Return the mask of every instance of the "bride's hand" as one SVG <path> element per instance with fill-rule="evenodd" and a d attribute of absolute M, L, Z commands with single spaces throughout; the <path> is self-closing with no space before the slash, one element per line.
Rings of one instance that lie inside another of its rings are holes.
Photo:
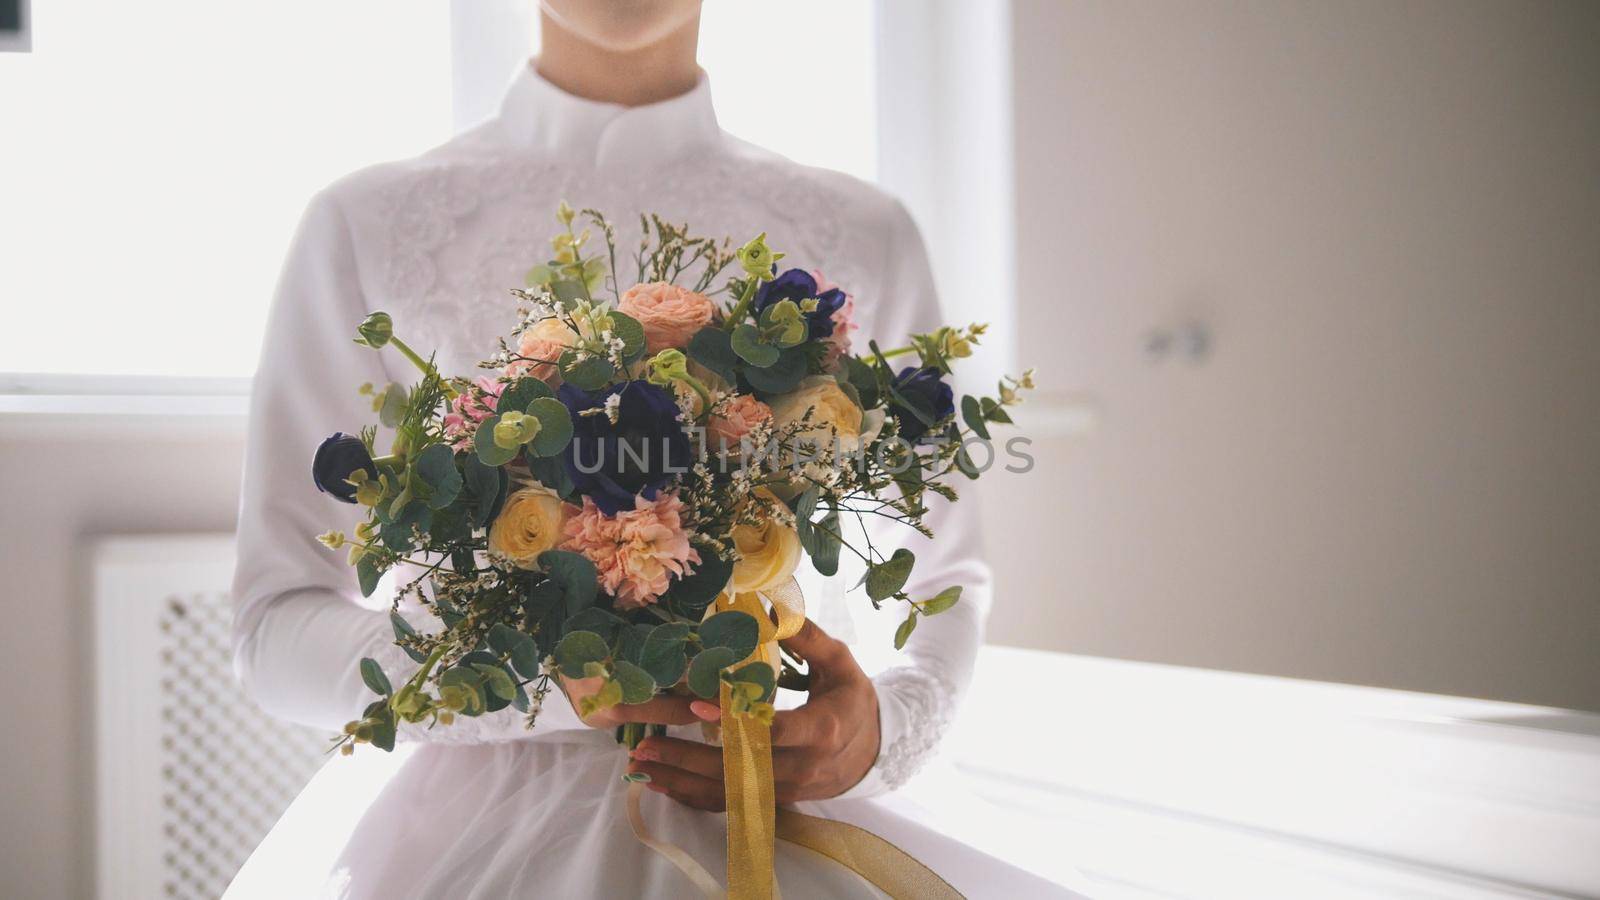
<path fill-rule="evenodd" d="M 796 636 L 782 643 L 791 654 L 809 662 L 809 699 L 803 707 L 776 713 L 772 729 L 774 782 L 777 803 L 837 797 L 861 781 L 877 758 L 880 741 L 877 698 L 873 684 L 862 671 L 845 644 L 833 639 L 808 619 Z M 690 806 L 718 812 L 726 808 L 720 747 L 666 737 L 648 737 L 634 750 L 628 772 L 649 775 L 647 787 Z M 698 699 L 689 705 L 695 715 L 714 722 L 721 713 L 716 705 Z"/>
<path fill-rule="evenodd" d="M 580 700 L 599 691 L 605 681 L 601 677 L 577 679 L 560 678 L 560 685 L 574 710 L 587 725 L 601 730 L 612 730 L 625 723 L 642 723 L 666 725 L 682 725 L 700 721 L 690 709 L 690 698 L 669 694 L 659 695 L 644 703 L 628 705 L 618 704 L 583 717 L 580 711 Z"/>

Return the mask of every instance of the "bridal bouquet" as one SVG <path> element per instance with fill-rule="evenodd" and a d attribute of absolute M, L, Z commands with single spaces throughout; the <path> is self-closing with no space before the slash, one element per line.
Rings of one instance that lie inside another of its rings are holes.
<path fill-rule="evenodd" d="M 923 616 L 936 615 L 960 601 L 960 584 L 925 597 L 905 593 L 915 556 L 904 548 L 885 555 L 867 539 L 847 540 L 845 521 L 884 517 L 923 533 L 928 493 L 954 499 L 952 475 L 979 476 L 968 442 L 985 440 L 1031 382 L 1031 374 L 1003 380 L 995 397 L 955 397 L 946 377 L 985 332 L 980 324 L 908 336 L 905 346 L 855 353 L 852 297 L 814 272 L 777 266 L 784 259 L 760 235 L 737 249 L 651 217 L 627 279 L 619 272 L 614 230 L 601 213 L 560 206 L 553 259 L 529 271 L 517 325 L 474 379 L 448 377 L 396 335 L 390 315 L 376 311 L 359 324 L 357 344 L 395 350 L 422 371 L 415 385 L 362 386 L 393 445 L 380 453 L 377 427 L 329 437 L 317 450 L 313 475 L 320 490 L 370 511 L 352 536 L 333 531 L 319 537 L 330 549 L 346 547 L 364 595 L 391 569 L 401 576 L 395 604 L 410 596 L 438 620 L 422 631 L 392 612 L 394 637 L 418 668 L 397 686 L 372 658 L 359 661 L 363 680 L 378 696 L 336 741 L 343 754 L 360 742 L 392 750 L 399 721 L 447 726 L 456 718 L 516 707 L 532 725 L 557 676 L 586 680 L 580 713 L 646 701 L 667 690 L 720 700 L 731 715 L 770 723 L 775 685 L 804 678 L 777 650 L 805 615 L 792 576 L 803 558 L 825 576 L 836 573 L 842 551 L 865 562 L 864 590 L 872 605 L 905 604 L 895 643 L 902 645 Z M 631 746 L 644 737 L 643 726 L 622 726 L 618 738 Z"/>

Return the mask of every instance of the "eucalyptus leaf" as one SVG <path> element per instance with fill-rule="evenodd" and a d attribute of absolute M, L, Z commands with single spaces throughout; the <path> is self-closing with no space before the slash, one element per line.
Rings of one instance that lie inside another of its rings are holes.
<path fill-rule="evenodd" d="M 505 386 L 496 404 L 496 413 L 503 413 L 511 411 L 526 411 L 529 404 L 536 399 L 553 397 L 554 393 L 543 380 L 532 376 L 521 378 Z"/>
<path fill-rule="evenodd" d="M 816 549 L 809 550 L 813 568 L 820 574 L 831 577 L 837 573 L 842 542 L 840 538 L 840 517 L 837 509 L 831 508 L 829 512 L 811 528 Z"/>
<path fill-rule="evenodd" d="M 781 353 L 778 348 L 762 342 L 759 330 L 754 325 L 743 323 L 736 327 L 731 336 L 731 347 L 737 356 L 752 366 L 762 368 L 773 365 L 779 360 Z"/>
<path fill-rule="evenodd" d="M 565 675 L 570 678 L 585 677 L 584 672 L 586 664 L 602 662 L 610 655 L 609 647 L 601 637 L 593 632 L 579 631 L 567 634 L 556 646 L 554 654 L 557 664 Z"/>
<path fill-rule="evenodd" d="M 375 747 L 386 752 L 390 752 L 394 749 L 396 737 L 396 728 L 392 713 L 386 710 L 385 714 L 378 716 L 372 731 L 371 744 Z"/>
<path fill-rule="evenodd" d="M 503 469 L 486 465 L 475 453 L 466 455 L 463 461 L 464 482 L 467 493 L 472 497 L 471 520 L 476 527 L 486 527 L 498 513 L 508 489 L 508 478 Z"/>
<path fill-rule="evenodd" d="M 969 479 L 975 480 L 980 477 L 981 472 L 964 447 L 957 449 L 955 457 L 955 463 L 958 470 Z"/>
<path fill-rule="evenodd" d="M 727 585 L 732 573 L 733 563 L 723 559 L 711 551 L 702 550 L 700 554 L 702 560 L 690 574 L 676 579 L 662 597 L 661 602 L 678 614 L 688 618 L 697 618 L 710 603 Z"/>
<path fill-rule="evenodd" d="M 961 409 L 962 419 L 970 429 L 982 439 L 989 440 L 990 436 L 980 402 L 977 398 L 971 395 L 963 395 L 961 402 Z"/>
<path fill-rule="evenodd" d="M 660 685 L 669 687 L 682 678 L 687 664 L 685 644 L 690 633 L 690 626 L 685 623 L 669 623 L 656 626 L 645 640 L 640 655 L 639 664 Z"/>
<path fill-rule="evenodd" d="M 565 602 L 565 611 L 568 616 L 576 615 L 580 611 L 593 605 L 598 593 L 598 575 L 594 564 L 582 555 L 569 551 L 552 550 L 542 553 L 538 558 L 539 567 L 547 573 L 550 579 L 561 587 Z"/>
<path fill-rule="evenodd" d="M 715 614 L 700 624 L 698 633 L 702 648 L 726 648 L 736 652 L 738 659 L 743 659 L 755 650 L 759 639 L 759 625 L 752 616 L 743 612 L 731 610 Z"/>
<path fill-rule="evenodd" d="M 645 642 L 655 626 L 648 622 L 641 622 L 627 625 L 619 630 L 618 637 L 620 641 L 620 646 L 616 656 L 640 666 Z"/>
<path fill-rule="evenodd" d="M 397 643 L 410 659 L 415 662 L 420 663 L 425 662 L 426 656 L 410 646 L 399 641 L 417 636 L 416 631 L 398 612 L 391 610 L 390 615 L 390 621 Z"/>
<path fill-rule="evenodd" d="M 454 453 L 446 444 L 433 444 L 420 453 L 414 463 L 418 477 L 430 488 L 426 503 L 433 509 L 442 509 L 450 505 L 460 494 L 463 484 L 463 478 L 455 463 Z"/>
<path fill-rule="evenodd" d="M 934 615 L 946 611 L 956 605 L 962 593 L 962 586 L 956 585 L 943 590 L 933 597 L 921 604 L 923 615 Z"/>
<path fill-rule="evenodd" d="M 721 328 L 709 326 L 700 330 L 691 338 L 687 348 L 687 355 L 693 360 L 709 369 L 730 383 L 737 381 L 739 356 L 733 351 L 728 333 Z"/>
<path fill-rule="evenodd" d="M 903 588 L 911 573 L 915 560 L 914 554 L 906 548 L 897 548 L 888 560 L 870 566 L 863 579 L 869 598 L 875 601 L 882 601 L 892 596 Z"/>
<path fill-rule="evenodd" d="M 598 356 L 591 356 L 578 361 L 574 352 L 569 350 L 563 354 L 561 364 L 562 375 L 565 381 L 575 387 L 586 391 L 600 389 L 608 383 L 615 371 L 610 361 Z"/>
<path fill-rule="evenodd" d="M 657 684 L 651 675 L 644 669 L 625 660 L 616 660 L 613 664 L 613 677 L 622 687 L 622 702 L 626 704 L 636 704 L 648 701 L 655 695 Z"/>
<path fill-rule="evenodd" d="M 520 447 L 504 448 L 494 442 L 494 428 L 501 421 L 498 414 L 488 418 L 481 422 L 474 436 L 474 449 L 479 460 L 484 464 L 491 467 L 499 467 L 510 463 L 520 451 Z"/>
<path fill-rule="evenodd" d="M 981 408 L 985 419 L 989 421 L 1004 424 L 1013 424 L 1011 417 L 999 403 L 992 398 L 984 397 L 981 401 Z"/>
<path fill-rule="evenodd" d="M 720 676 L 721 670 L 738 662 L 741 657 L 728 647 L 716 647 L 700 651 L 689 665 L 687 683 L 692 692 L 703 699 L 714 699 L 720 694 Z"/>
<path fill-rule="evenodd" d="M 481 715 L 487 710 L 488 702 L 485 692 L 482 675 L 469 665 L 459 665 L 446 671 L 440 676 L 439 683 L 440 688 L 455 687 L 468 691 L 469 701 L 466 707 L 460 713 L 472 718 Z"/>
<path fill-rule="evenodd" d="M 843 356 L 842 360 L 844 367 L 844 373 L 857 392 L 863 409 L 872 409 L 878 405 L 879 391 L 877 374 L 873 367 L 853 356 Z"/>
<path fill-rule="evenodd" d="M 391 382 L 384 390 L 382 402 L 379 411 L 379 418 L 381 423 L 388 428 L 396 428 L 403 420 L 405 415 L 409 397 L 407 389 L 403 385 Z"/>
<path fill-rule="evenodd" d="M 392 693 L 392 687 L 389 680 L 379 664 L 373 658 L 362 658 L 359 665 L 361 677 L 368 688 L 378 694 L 387 696 Z"/>
<path fill-rule="evenodd" d="M 757 661 L 746 665 L 723 676 L 726 681 L 733 682 L 753 683 L 761 687 L 762 693 L 757 702 L 769 702 L 775 692 L 776 684 L 775 674 L 771 666 L 764 662 Z"/>
<path fill-rule="evenodd" d="M 589 300 L 589 294 L 585 285 L 578 281 L 572 280 L 555 280 L 548 283 L 550 290 L 563 305 L 570 308 L 573 302 L 580 299 Z"/>
<path fill-rule="evenodd" d="M 539 264 L 529 269 L 525 276 L 525 285 L 530 288 L 544 286 L 555 280 L 556 274 L 553 268 L 549 265 Z"/>
<path fill-rule="evenodd" d="M 477 663 L 473 666 L 483 675 L 485 684 L 490 692 L 508 703 L 516 697 L 516 684 L 513 678 L 501 666 L 482 663 Z"/>
<path fill-rule="evenodd" d="M 613 324 L 613 334 L 624 342 L 622 353 L 624 359 L 631 362 L 644 353 L 646 348 L 645 334 L 642 325 L 632 317 L 614 310 L 607 313 Z"/>
<path fill-rule="evenodd" d="M 361 593 L 365 597 L 370 597 L 376 589 L 382 574 L 374 555 L 370 553 L 365 553 L 359 558 L 355 566 Z"/>
<path fill-rule="evenodd" d="M 527 414 L 536 418 L 540 423 L 540 430 L 528 447 L 533 455 L 539 457 L 553 457 L 563 452 L 572 438 L 574 429 L 570 412 L 560 400 L 550 397 L 533 400 L 527 408 Z"/>
<path fill-rule="evenodd" d="M 754 389 L 763 395 L 786 393 L 793 390 L 807 374 L 808 364 L 805 352 L 798 348 L 780 351 L 776 360 L 766 368 L 748 368 L 744 370 L 744 377 Z"/>
<path fill-rule="evenodd" d="M 526 459 L 531 473 L 540 483 L 554 491 L 563 499 L 572 499 L 576 490 L 564 459 L 557 456 L 547 458 L 531 457 Z"/>
<path fill-rule="evenodd" d="M 626 623 L 620 618 L 608 611 L 592 605 L 567 618 L 563 625 L 563 634 L 579 631 L 586 631 L 598 634 L 608 645 L 615 640 L 619 631 Z"/>
<path fill-rule="evenodd" d="M 916 626 L 918 617 L 914 608 L 898 627 L 894 637 L 894 646 L 898 650 L 904 647 Z"/>

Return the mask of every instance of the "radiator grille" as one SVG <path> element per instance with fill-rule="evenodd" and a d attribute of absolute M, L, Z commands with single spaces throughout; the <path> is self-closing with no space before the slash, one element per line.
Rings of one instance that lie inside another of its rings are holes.
<path fill-rule="evenodd" d="M 110 540 L 100 546 L 96 570 L 98 692 L 98 896 L 215 900 L 314 772 L 327 760 L 328 735 L 271 719 L 246 699 L 233 676 L 229 649 L 230 607 L 227 589 L 232 553 L 231 542 L 218 536 Z"/>

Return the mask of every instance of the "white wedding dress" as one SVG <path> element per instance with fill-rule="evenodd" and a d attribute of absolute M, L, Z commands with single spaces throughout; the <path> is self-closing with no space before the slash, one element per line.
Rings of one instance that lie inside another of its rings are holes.
<path fill-rule="evenodd" d="M 497 117 L 420 157 L 359 171 L 314 197 L 291 248 L 271 315 L 252 402 L 234 594 L 236 668 L 250 695 L 270 714 L 335 731 L 373 699 L 356 670 L 359 657 L 374 656 L 396 681 L 415 669 L 392 642 L 385 601 L 363 603 L 342 554 L 323 549 L 314 536 L 331 528 L 353 529 L 355 510 L 317 493 L 309 476 L 313 449 L 333 431 L 353 432 L 376 418 L 357 386 L 414 379 L 398 356 L 353 345 L 353 327 L 371 309 L 392 312 L 397 334 L 421 352 L 436 350 L 441 371 L 472 376 L 516 321 L 509 291 L 547 254 L 557 201 L 603 210 L 618 227 L 619 271 L 626 273 L 638 240 L 638 214 L 655 212 L 702 235 L 746 239 L 763 230 L 789 264 L 818 269 L 855 296 L 858 348 L 870 337 L 893 343 L 941 324 L 925 253 L 913 224 L 899 203 L 848 176 L 806 168 L 731 138 L 718 128 L 705 78 L 686 96 L 630 109 L 576 99 L 542 81 L 529 67 L 516 79 Z M 354 759 L 334 759 L 309 786 L 234 881 L 229 897 L 337 896 L 353 898 L 686 897 L 694 888 L 670 863 L 636 841 L 623 814 L 625 756 L 609 734 L 586 728 L 556 693 L 531 732 L 512 709 L 434 729 L 405 726 L 393 757 L 363 746 Z M 889 649 L 895 615 L 874 616 L 864 597 L 843 595 L 854 574 L 804 580 L 811 614 L 824 629 L 851 641 L 878 688 L 883 749 L 869 774 L 841 799 L 797 805 L 798 810 L 863 826 L 921 860 L 969 897 L 1070 896 L 1074 894 L 918 824 L 914 808 L 890 795 L 931 755 L 969 679 L 989 599 L 989 573 L 981 558 L 974 510 L 938 505 L 929 518 L 937 539 L 886 532 L 874 540 L 913 546 L 919 561 L 909 592 L 917 596 L 962 583 L 966 591 L 955 609 L 922 622 L 901 654 Z M 720 878 L 725 868 L 724 819 L 646 793 L 643 813 L 657 835 L 680 845 Z M 817 854 L 779 841 L 777 871 L 786 897 L 880 896 L 858 876 Z"/>

